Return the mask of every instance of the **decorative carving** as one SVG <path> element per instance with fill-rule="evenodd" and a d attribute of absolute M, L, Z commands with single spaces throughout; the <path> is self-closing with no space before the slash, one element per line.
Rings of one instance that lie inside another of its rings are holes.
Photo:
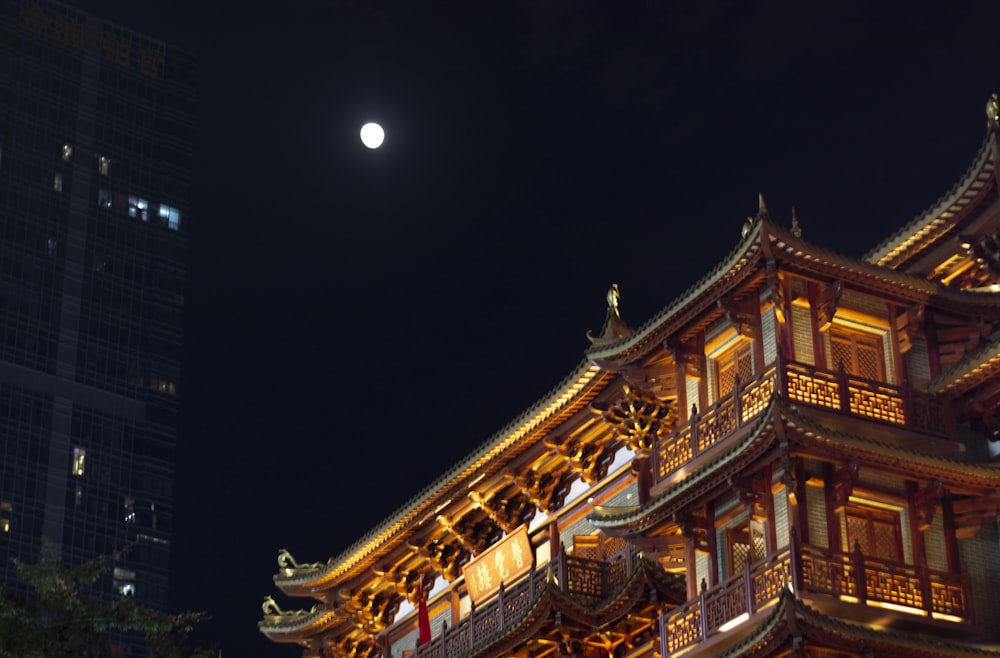
<path fill-rule="evenodd" d="M 488 514 L 490 518 L 502 528 L 505 532 L 510 533 L 519 526 L 531 520 L 535 515 L 537 508 L 524 492 L 518 492 L 506 498 L 501 498 L 499 492 L 494 492 L 485 497 L 474 490 L 469 492 L 469 498 Z"/>
<path fill-rule="evenodd" d="M 986 103 L 986 114 L 989 127 L 995 130 L 1000 130 L 1000 101 L 998 101 L 998 93 L 993 93 Z"/>
<path fill-rule="evenodd" d="M 471 553 L 458 541 L 445 541 L 439 538 L 430 541 L 423 545 L 417 546 L 410 546 L 410 548 L 426 559 L 433 570 L 439 572 L 449 582 L 453 581 L 461 575 L 461 566 L 469 560 Z"/>
<path fill-rule="evenodd" d="M 564 462 L 562 467 L 540 473 L 530 468 L 525 469 L 520 472 L 506 471 L 505 475 L 513 481 L 520 488 L 539 509 L 547 513 L 554 512 L 562 506 L 571 484 L 575 477 L 569 469 L 568 464 Z"/>
<path fill-rule="evenodd" d="M 914 511 L 917 530 L 923 532 L 931 526 L 936 509 L 940 505 L 944 489 L 942 482 L 936 479 L 932 479 L 925 488 L 916 491 L 912 494 L 910 503 Z"/>
<path fill-rule="evenodd" d="M 710 533 L 714 532 L 714 528 L 705 517 L 696 516 L 689 513 L 675 513 L 674 520 L 680 530 L 682 535 L 693 540 L 696 549 L 705 552 L 709 552 L 709 537 Z"/>
<path fill-rule="evenodd" d="M 474 510 L 467 513 L 456 521 L 452 521 L 447 517 L 441 514 L 437 518 L 438 523 L 449 530 L 470 553 L 476 556 L 504 536 L 502 528 L 489 517 L 484 510 Z"/>
<path fill-rule="evenodd" d="M 300 610 L 286 611 L 281 609 L 271 596 L 266 596 L 263 601 L 262 606 L 262 612 L 264 616 L 271 617 L 275 616 L 288 617 L 296 617 L 305 615 L 315 613 L 317 609 L 317 605 L 313 605 L 310 610 Z"/>
<path fill-rule="evenodd" d="M 815 312 L 816 316 L 817 327 L 820 332 L 827 330 L 832 323 L 837 310 L 842 293 L 842 281 L 835 281 L 832 284 L 821 286 L 817 295 Z"/>
<path fill-rule="evenodd" d="M 790 231 L 795 238 L 801 238 L 802 234 L 802 230 L 798 220 L 796 212 L 796 209 L 793 205 L 792 210 L 792 222 Z"/>
<path fill-rule="evenodd" d="M 703 346 L 690 343 L 672 343 L 664 346 L 670 351 L 675 362 L 682 365 L 686 376 L 696 379 L 700 379 L 704 376 L 703 367 L 703 362 L 705 357 Z"/>
<path fill-rule="evenodd" d="M 925 305 L 921 304 L 917 304 L 902 312 L 896 319 L 896 326 L 900 353 L 905 355 L 912 347 L 912 341 L 915 336 L 922 331 L 923 327 Z"/>
<path fill-rule="evenodd" d="M 546 438 L 545 445 L 561 456 L 566 458 L 573 471 L 580 474 L 585 482 L 592 484 L 604 478 L 607 474 L 608 469 L 614 460 L 614 453 L 611 442 L 592 441 L 588 442 L 583 441 L 562 443 Z"/>
<path fill-rule="evenodd" d="M 601 413 L 604 420 L 615 428 L 618 435 L 624 438 L 629 449 L 636 453 L 646 454 L 650 452 L 656 439 L 670 432 L 676 427 L 678 419 L 675 404 L 662 401 L 634 387 L 624 384 L 622 398 L 615 404 L 603 409 L 597 405 L 592 405 L 595 410 Z"/>
<path fill-rule="evenodd" d="M 848 503 L 849 498 L 853 492 L 853 488 L 857 482 L 859 471 L 859 463 L 852 461 L 833 472 L 830 493 L 834 513 L 840 513 Z"/>
<path fill-rule="evenodd" d="M 734 327 L 739 335 L 749 338 L 756 338 L 755 331 L 755 319 L 759 311 L 759 307 L 756 301 L 752 297 L 738 302 L 730 300 L 719 300 L 718 305 L 724 312 L 727 319 Z"/>
<path fill-rule="evenodd" d="M 729 480 L 729 484 L 746 508 L 749 516 L 755 520 L 764 521 L 768 520 L 767 491 L 767 483 L 760 476 L 751 478 L 736 478 L 732 476 Z"/>
<path fill-rule="evenodd" d="M 311 569 L 319 569 L 326 565 L 322 563 L 298 563 L 287 549 L 283 548 L 278 551 L 277 561 L 280 569 L 300 569 L 304 570 Z"/>
<path fill-rule="evenodd" d="M 591 332 L 587 331 L 587 338 L 594 345 L 600 345 L 610 343 L 633 334 L 633 329 L 622 320 L 619 309 L 620 293 L 617 283 L 613 283 L 609 289 L 607 295 L 608 308 L 603 329 L 600 336 L 594 336 Z"/>

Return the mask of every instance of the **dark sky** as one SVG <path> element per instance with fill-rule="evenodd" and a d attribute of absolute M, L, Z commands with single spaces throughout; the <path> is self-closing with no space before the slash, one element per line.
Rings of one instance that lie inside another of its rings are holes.
<path fill-rule="evenodd" d="M 322 561 L 337 554 L 554 386 L 582 358 L 586 331 L 601 328 L 609 283 L 621 285 L 623 318 L 638 326 L 728 254 L 762 191 L 774 217 L 787 224 L 795 204 L 806 240 L 858 257 L 943 195 L 963 174 L 985 135 L 985 100 L 1000 87 L 996 41 L 1000 2 L 968 2 L 944 14 L 911 2 L 894 7 L 868 0 L 815 3 L 683 0 L 611 3 L 594 0 L 436 3 L 363 1 L 114 3 L 80 0 L 83 8 L 200 54 L 201 77 L 188 280 L 174 551 L 173 605 L 212 612 L 208 633 L 221 642 L 226 656 L 298 656 L 298 649 L 271 645 L 256 630 L 263 596 L 293 608 L 272 585 L 277 550 L 285 546 L 301 561 Z M 388 139 L 378 152 L 359 143 L 358 127 L 371 118 L 383 122 Z"/>

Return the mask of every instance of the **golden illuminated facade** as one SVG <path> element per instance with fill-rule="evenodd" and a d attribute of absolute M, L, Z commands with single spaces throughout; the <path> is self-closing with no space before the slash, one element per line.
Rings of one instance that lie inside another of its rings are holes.
<path fill-rule="evenodd" d="M 286 596 L 304 599 L 303 609 L 285 612 L 268 596 L 259 630 L 276 642 L 300 643 L 306 657 L 496 657 L 807 656 L 814 658 L 877 656 L 1000 656 L 1000 534 L 1000 193 L 996 99 L 990 102 L 988 137 L 967 173 L 946 196 L 858 261 L 806 242 L 796 217 L 788 229 L 773 221 L 763 201 L 730 254 L 697 284 L 636 330 L 622 321 L 617 286 L 608 293 L 608 319 L 578 368 L 538 403 L 343 553 L 321 563 L 299 564 L 283 550 L 274 583 Z M 428 590 L 432 640 L 418 647 L 417 601 L 422 582 Z"/>

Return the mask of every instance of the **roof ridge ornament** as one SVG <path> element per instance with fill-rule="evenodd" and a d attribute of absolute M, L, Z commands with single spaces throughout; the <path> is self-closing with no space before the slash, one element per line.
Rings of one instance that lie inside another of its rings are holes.
<path fill-rule="evenodd" d="M 748 216 L 743 225 L 741 231 L 741 238 L 746 238 L 752 231 L 757 223 L 765 219 L 770 220 L 770 215 L 762 193 L 758 193 L 758 210 L 755 216 L 751 217 Z"/>
<path fill-rule="evenodd" d="M 986 103 L 986 112 L 988 124 L 988 127 L 994 130 L 1000 130 L 1000 99 L 998 99 L 998 93 L 993 93 Z"/>
<path fill-rule="evenodd" d="M 797 238 L 801 238 L 802 234 L 802 230 L 797 217 L 796 210 L 795 206 L 792 206 L 792 222 L 790 232 Z"/>
<path fill-rule="evenodd" d="M 606 295 L 608 306 L 604 327 L 600 336 L 595 336 L 588 330 L 587 335 L 588 340 L 594 345 L 602 345 L 611 343 L 631 335 L 634 331 L 621 318 L 619 309 L 620 295 L 618 284 L 613 282 Z"/>

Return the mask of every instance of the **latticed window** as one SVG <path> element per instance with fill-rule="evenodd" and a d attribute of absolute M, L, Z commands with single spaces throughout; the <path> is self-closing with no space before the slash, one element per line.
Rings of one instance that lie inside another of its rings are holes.
<path fill-rule="evenodd" d="M 847 539 L 845 550 L 852 551 L 857 543 L 863 555 L 897 562 L 902 560 L 902 548 L 899 513 L 893 511 L 855 503 L 851 503 L 845 508 Z"/>
<path fill-rule="evenodd" d="M 751 343 L 747 341 L 741 341 L 715 359 L 717 390 L 717 397 L 721 398 L 733 392 L 737 376 L 742 385 L 753 378 L 753 367 Z"/>
<path fill-rule="evenodd" d="M 727 538 L 729 573 L 730 577 L 744 570 L 748 564 L 764 559 L 766 552 L 766 546 L 763 523 L 751 520 L 726 530 Z"/>
<path fill-rule="evenodd" d="M 884 354 L 881 337 L 875 334 L 850 329 L 835 325 L 830 327 L 830 340 L 831 362 L 832 368 L 840 368 L 842 363 L 846 373 L 862 378 L 877 381 L 885 381 L 885 373 Z"/>

